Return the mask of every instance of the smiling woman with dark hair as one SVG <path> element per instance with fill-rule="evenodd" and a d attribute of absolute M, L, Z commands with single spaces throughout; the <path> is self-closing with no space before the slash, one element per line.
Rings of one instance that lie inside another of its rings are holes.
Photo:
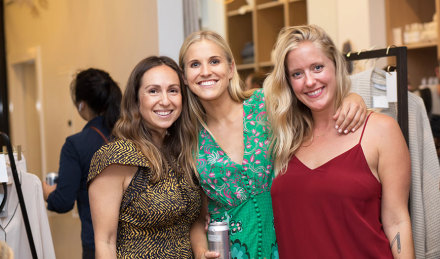
<path fill-rule="evenodd" d="M 184 81 L 181 71 L 175 62 L 167 57 L 157 57 L 153 56 L 140 61 L 131 73 L 122 101 L 121 116 L 114 129 L 115 141 L 101 148 L 95 155 L 91 164 L 89 180 L 90 205 L 95 233 L 96 253 L 97 258 L 192 258 L 192 253 L 189 234 L 192 224 L 200 214 L 201 204 L 201 192 L 194 174 L 195 167 L 192 152 L 196 137 L 192 122 L 194 119 L 189 112 Z"/>

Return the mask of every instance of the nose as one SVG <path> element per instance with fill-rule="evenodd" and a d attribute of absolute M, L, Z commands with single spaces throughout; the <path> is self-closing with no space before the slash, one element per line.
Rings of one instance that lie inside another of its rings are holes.
<path fill-rule="evenodd" d="M 310 87 L 314 86 L 316 80 L 315 79 L 312 73 L 308 72 L 305 72 L 305 80 L 306 86 Z"/>
<path fill-rule="evenodd" d="M 161 96 L 160 103 L 161 105 L 166 106 L 170 104 L 170 102 L 169 97 L 167 92 L 163 92 Z"/>
<path fill-rule="evenodd" d="M 210 67 L 207 65 L 201 65 L 201 75 L 204 76 L 209 76 L 211 73 Z"/>

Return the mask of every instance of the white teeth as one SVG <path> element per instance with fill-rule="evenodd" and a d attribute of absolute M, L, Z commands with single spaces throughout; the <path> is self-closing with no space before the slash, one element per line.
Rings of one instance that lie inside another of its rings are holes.
<path fill-rule="evenodd" d="M 172 111 L 155 111 L 155 113 L 161 116 L 166 116 L 170 114 L 171 114 Z"/>
<path fill-rule="evenodd" d="M 214 84 L 216 82 L 213 80 L 209 81 L 204 81 L 200 82 L 200 85 L 205 86 L 210 86 Z"/>
<path fill-rule="evenodd" d="M 307 95 L 312 96 L 314 96 L 318 94 L 322 91 L 322 88 L 318 89 L 312 92 L 307 93 Z"/>

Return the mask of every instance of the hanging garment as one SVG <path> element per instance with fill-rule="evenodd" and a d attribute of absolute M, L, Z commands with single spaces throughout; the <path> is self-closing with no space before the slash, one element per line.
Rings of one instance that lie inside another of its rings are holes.
<path fill-rule="evenodd" d="M 38 258 L 45 259 L 50 259 L 55 258 L 55 253 L 48 219 L 43 196 L 41 181 L 36 175 L 26 172 L 26 163 L 24 158 L 16 163 L 17 171 L 20 181 L 29 221 Z M 14 253 L 14 258 L 19 259 L 29 259 L 33 257 L 30 248 L 27 233 L 25 227 L 17 193 L 8 159 L 7 160 L 8 181 L 7 188 L 7 199 L 5 207 L 6 215 L 0 216 L 0 239 L 6 242 L 12 249 Z"/>
<path fill-rule="evenodd" d="M 440 192 L 439 188 L 440 178 L 440 168 L 428 117 L 422 99 L 414 94 L 408 92 L 408 116 L 409 148 L 411 159 L 411 169 L 410 212 L 415 250 L 416 258 L 436 259 L 440 258 Z M 373 101 L 373 96 L 386 95 L 383 89 L 386 87 L 385 71 L 376 69 L 371 69 L 351 76 L 352 84 L 352 91 L 361 95 L 368 107 L 372 107 Z M 397 117 L 397 103 L 390 103 L 389 108 L 379 111 L 396 119 Z"/>

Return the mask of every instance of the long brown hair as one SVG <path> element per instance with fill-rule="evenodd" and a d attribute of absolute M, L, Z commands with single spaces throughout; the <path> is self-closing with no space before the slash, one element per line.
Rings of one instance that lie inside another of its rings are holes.
<path fill-rule="evenodd" d="M 170 166 L 174 168 L 177 172 L 183 171 L 184 176 L 189 180 L 189 182 L 194 184 L 193 179 L 194 173 L 196 169 L 193 155 L 197 139 L 196 129 L 194 127 L 196 119 L 189 111 L 186 87 L 183 77 L 183 74 L 178 65 L 171 58 L 163 56 L 151 56 L 140 61 L 132 71 L 127 84 L 122 101 L 121 108 L 121 116 L 115 125 L 114 132 L 115 137 L 132 141 L 141 151 L 150 162 L 152 170 L 151 181 L 156 182 L 165 177 Z M 142 117 L 139 108 L 139 98 L 138 94 L 143 75 L 149 70 L 153 68 L 162 65 L 168 66 L 178 74 L 181 89 L 182 99 L 182 111 L 180 116 L 168 129 L 161 148 L 155 146 L 152 140 L 152 135 L 146 122 Z M 176 160 L 177 164 L 171 161 Z"/>

